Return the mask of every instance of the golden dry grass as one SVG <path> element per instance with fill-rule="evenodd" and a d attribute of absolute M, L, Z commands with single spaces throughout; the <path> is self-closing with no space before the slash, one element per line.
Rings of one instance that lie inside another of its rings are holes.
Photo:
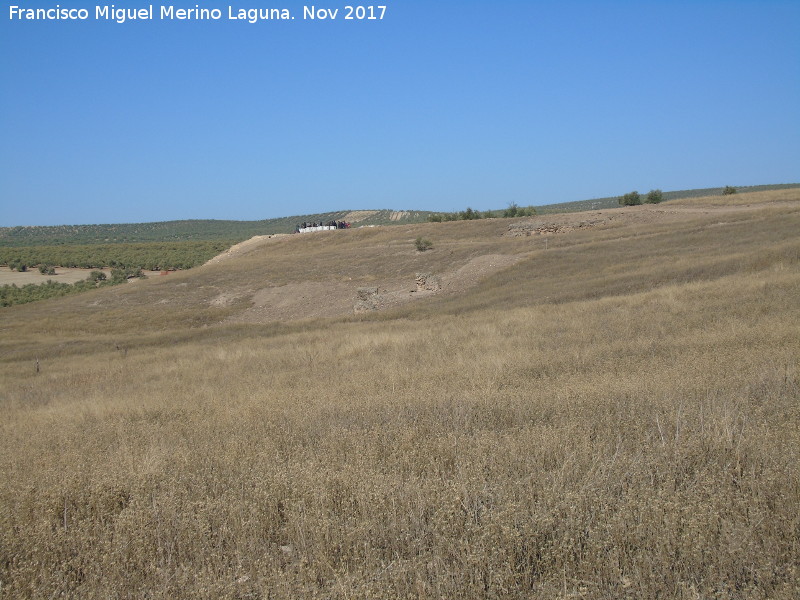
<path fill-rule="evenodd" d="M 696 207 L 703 206 L 726 207 L 749 205 L 759 205 L 780 203 L 787 202 L 795 202 L 797 199 L 797 189 L 792 188 L 788 189 L 776 190 L 769 192 L 741 192 L 731 195 L 720 195 L 695 198 L 686 198 L 669 201 L 667 205 L 674 206 L 689 206 Z"/>
<path fill-rule="evenodd" d="M 73 298 L 9 309 L 0 316 L 4 335 L 0 365 L 0 595 L 5 597 L 160 598 L 795 598 L 800 592 L 800 318 L 800 255 L 797 236 L 800 214 L 795 200 L 739 213 L 685 213 L 652 219 L 648 208 L 605 227 L 552 237 L 546 252 L 538 239 L 503 239 L 501 221 L 365 231 L 338 238 L 328 257 L 321 242 L 289 240 L 297 255 L 286 272 L 253 256 L 234 267 L 186 273 L 164 283 L 95 294 L 94 313 Z M 242 285 L 243 273 L 274 277 L 328 272 L 345 259 L 360 278 L 417 269 L 423 259 L 433 271 L 486 252 L 527 254 L 528 258 L 465 292 L 362 317 L 247 326 L 216 325 L 223 313 L 201 313 L 211 326 L 188 329 L 177 307 L 164 319 L 157 302 L 186 287 L 186 314 L 203 306 L 203 286 Z M 405 252 L 419 230 L 437 245 L 430 257 Z M 128 318 L 129 331 L 116 324 L 109 333 L 91 326 Z M 106 298 L 129 301 L 117 307 Z"/>

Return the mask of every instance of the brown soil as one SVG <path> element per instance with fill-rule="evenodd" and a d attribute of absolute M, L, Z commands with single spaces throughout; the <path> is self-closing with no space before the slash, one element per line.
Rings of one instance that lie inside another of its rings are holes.
<path fill-rule="evenodd" d="M 263 323 L 298 319 L 342 316 L 353 314 L 358 290 L 364 284 L 354 281 L 335 282 L 304 282 L 258 289 L 251 297 L 252 306 L 227 320 L 234 323 Z M 475 285 L 494 272 L 512 265 L 523 259 L 526 255 L 503 255 L 495 254 L 476 257 L 458 269 L 438 275 L 443 285 L 439 291 L 418 291 L 414 280 L 397 278 L 383 281 L 376 286 L 379 291 L 377 305 L 378 310 L 399 306 L 403 304 L 441 294 L 457 294 Z M 210 302 L 215 306 L 228 306 L 243 297 L 230 294 L 221 294 Z"/>

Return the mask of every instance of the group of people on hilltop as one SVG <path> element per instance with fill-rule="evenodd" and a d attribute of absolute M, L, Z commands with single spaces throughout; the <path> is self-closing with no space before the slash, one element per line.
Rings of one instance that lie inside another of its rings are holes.
<path fill-rule="evenodd" d="M 303 222 L 295 227 L 295 233 L 311 230 L 316 231 L 321 230 L 344 229 L 350 228 L 350 223 L 343 221 L 332 220 L 327 222 Z"/>

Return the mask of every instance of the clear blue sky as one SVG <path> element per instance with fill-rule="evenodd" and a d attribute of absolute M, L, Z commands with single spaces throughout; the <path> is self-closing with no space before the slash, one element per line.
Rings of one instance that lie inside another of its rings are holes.
<path fill-rule="evenodd" d="M 376 208 L 446 210 L 503 208 L 509 204 L 534 205 L 645 191 L 800 182 L 800 1 L 661 1 L 387 0 L 383 21 L 343 21 L 345 2 L 309 1 L 308 6 L 341 9 L 336 21 L 303 20 L 303 3 L 292 0 L 177 3 L 177 7 L 221 8 L 220 21 L 176 21 L 156 20 L 121 23 L 94 20 L 95 4 L 83 1 L 4 0 L 0 24 L 0 225 L 111 223 L 200 218 L 252 220 L 335 210 Z M 21 4 L 26 8 L 88 8 L 91 17 L 84 21 L 11 21 L 8 6 Z M 255 23 L 227 20 L 228 8 L 288 8 L 296 19 Z M 116 7 L 148 7 L 145 2 L 117 1 Z"/>

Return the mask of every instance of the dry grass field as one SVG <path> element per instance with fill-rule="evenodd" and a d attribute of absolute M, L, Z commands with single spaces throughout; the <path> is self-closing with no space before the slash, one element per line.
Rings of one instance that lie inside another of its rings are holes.
<path fill-rule="evenodd" d="M 715 198 L 529 219 L 532 228 L 558 219 L 565 233 L 512 237 L 506 220 L 420 224 L 268 239 L 227 260 L 164 277 L 1 310 L 0 326 L 0 598 L 229 598 L 233 599 L 502 598 L 798 598 L 800 587 L 800 190 L 739 194 L 730 205 Z M 355 292 L 372 285 L 388 300 L 381 310 L 353 315 Z M 416 271 L 442 275 L 441 292 L 412 293 Z M 433 241 L 432 250 L 417 253 L 413 241 L 420 235 Z"/>

